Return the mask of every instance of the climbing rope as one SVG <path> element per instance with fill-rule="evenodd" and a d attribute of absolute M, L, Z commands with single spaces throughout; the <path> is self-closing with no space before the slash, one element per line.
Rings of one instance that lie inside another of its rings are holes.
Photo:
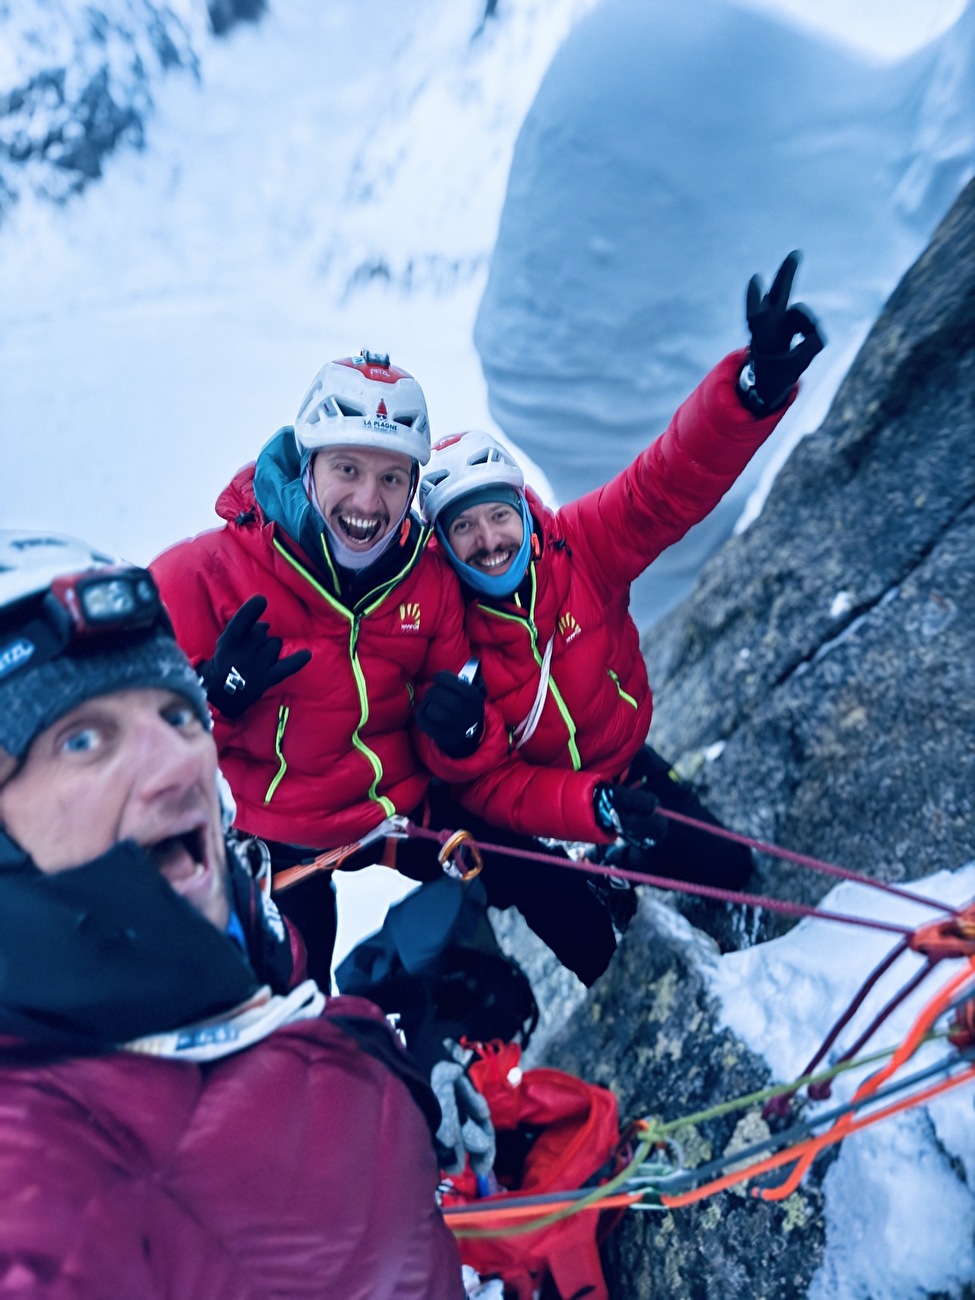
<path fill-rule="evenodd" d="M 598 1188 L 533 1197 L 509 1196 L 444 1211 L 457 1236 L 478 1237 L 536 1231 L 563 1218 L 588 1211 L 624 1208 L 677 1209 L 790 1164 L 792 1168 L 779 1185 L 754 1189 L 753 1194 L 768 1200 L 784 1199 L 793 1192 L 819 1153 L 851 1134 L 975 1078 L 975 901 L 960 908 L 944 904 L 911 890 L 660 807 L 659 815 L 778 858 L 939 911 L 937 921 L 914 927 L 744 892 L 723 889 L 633 870 L 476 840 L 467 831 L 438 831 L 392 816 L 356 843 L 334 849 L 274 876 L 274 887 L 281 890 L 316 871 L 336 869 L 367 844 L 376 840 L 412 837 L 436 841 L 443 870 L 458 879 L 469 880 L 483 868 L 483 855 L 491 853 L 603 875 L 728 903 L 757 907 L 793 917 L 806 917 L 889 932 L 900 939 L 868 976 L 798 1079 L 663 1125 L 651 1120 L 636 1121 L 636 1150 L 620 1172 Z M 791 1100 L 802 1087 L 816 1101 L 828 1098 L 832 1081 L 842 1071 L 859 1067 L 885 1056 L 888 1063 L 862 1083 L 849 1102 L 824 1115 L 792 1124 L 788 1129 L 691 1172 L 647 1159 L 651 1151 L 665 1149 L 674 1131 L 764 1101 L 763 1117 L 789 1117 Z M 948 958 L 966 958 L 966 965 L 930 999 L 900 1046 L 864 1059 L 857 1055 L 891 1014 Z M 814 1071 L 881 979 L 909 949 L 925 958 L 924 966 L 892 996 L 830 1070 Z M 950 1009 L 956 1011 L 955 1025 L 945 1033 L 959 1053 L 898 1083 L 889 1080 L 933 1033 L 933 1024 Z M 918 1090 L 864 1116 L 857 1112 L 910 1087 Z M 945 1075 L 938 1082 L 916 1088 L 934 1073 Z"/>
<path fill-rule="evenodd" d="M 913 927 L 871 918 L 850 916 L 803 904 L 778 899 L 768 896 L 704 885 L 593 862 L 584 859 L 580 860 L 472 839 L 482 854 L 497 853 L 523 860 L 559 866 L 592 874 L 625 879 L 666 890 L 686 893 L 728 903 L 758 907 L 796 917 L 810 917 L 890 932 L 908 939 L 915 933 Z M 894 886 L 852 873 L 845 873 L 846 877 L 927 906 L 954 915 L 956 910 Z M 437 831 L 408 822 L 407 834 L 412 837 L 429 839 L 441 844 L 455 833 L 451 831 Z M 719 828 L 689 819 L 703 830 L 716 832 Z M 773 846 L 764 846 L 765 852 Z M 779 850 L 780 855 L 790 851 Z"/>
<path fill-rule="evenodd" d="M 935 1023 L 944 1013 L 960 1006 L 975 986 L 975 959 L 971 959 L 923 1008 L 900 1045 L 857 1060 L 846 1060 L 815 1076 L 803 1076 L 787 1084 L 770 1087 L 665 1123 L 649 1118 L 635 1123 L 640 1139 L 636 1152 L 618 1176 L 597 1188 L 522 1197 L 515 1193 L 443 1211 L 457 1236 L 492 1236 L 534 1231 L 577 1213 L 617 1209 L 674 1210 L 694 1204 L 732 1187 L 790 1165 L 792 1169 L 778 1186 L 754 1188 L 752 1194 L 767 1200 L 782 1200 L 794 1191 L 817 1155 L 844 1138 L 975 1079 L 975 1048 L 948 1056 L 898 1081 L 891 1077 L 926 1043 L 952 1034 L 932 1030 Z M 862 1083 L 849 1101 L 821 1114 L 797 1121 L 789 1128 L 691 1170 L 683 1169 L 673 1137 L 681 1130 L 750 1107 L 779 1094 L 792 1093 L 808 1084 L 832 1079 L 844 1072 L 882 1060 L 888 1063 Z M 677 1152 L 677 1164 L 646 1161 L 654 1149 Z M 863 1116 L 856 1113 L 905 1092 L 909 1094 Z M 945 1076 L 919 1088 L 935 1075 Z"/>

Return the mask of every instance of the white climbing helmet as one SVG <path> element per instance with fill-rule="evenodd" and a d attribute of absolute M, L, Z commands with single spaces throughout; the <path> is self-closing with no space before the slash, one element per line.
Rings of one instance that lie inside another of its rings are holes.
<path fill-rule="evenodd" d="M 430 457 L 430 431 L 426 404 L 420 384 L 407 372 L 391 365 L 388 355 L 363 350 L 360 354 L 326 363 L 318 372 L 301 402 L 294 424 L 296 440 L 305 460 L 312 451 L 325 447 L 350 446 L 373 448 L 401 453 L 424 465 Z"/>
<path fill-rule="evenodd" d="M 433 447 L 427 468 L 421 478 L 419 488 L 419 503 L 428 524 L 434 525 L 443 510 L 469 494 L 491 488 L 502 486 L 522 491 L 525 483 L 523 472 L 508 450 L 489 433 L 478 431 L 468 431 L 442 439 Z"/>

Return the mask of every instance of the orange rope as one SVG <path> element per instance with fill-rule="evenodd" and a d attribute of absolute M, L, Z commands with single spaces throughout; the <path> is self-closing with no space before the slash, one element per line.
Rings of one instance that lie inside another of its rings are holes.
<path fill-rule="evenodd" d="M 813 1157 L 828 1146 L 840 1141 L 851 1133 L 859 1131 L 883 1119 L 921 1103 L 941 1093 L 975 1078 L 975 1064 L 953 1078 L 945 1079 L 870 1115 L 852 1121 L 839 1133 L 837 1124 L 825 1134 L 778 1153 L 742 1170 L 726 1175 L 713 1182 L 676 1196 L 661 1195 L 661 1204 L 668 1209 L 681 1208 L 740 1182 L 748 1180 L 762 1173 L 795 1160 L 797 1152 L 801 1154 L 814 1147 Z M 755 1193 L 766 1199 L 782 1199 L 765 1195 L 767 1191 L 779 1192 L 775 1189 L 756 1189 Z"/>
<path fill-rule="evenodd" d="M 926 1034 L 953 999 L 956 992 L 975 975 L 975 959 L 969 957 L 963 970 L 952 977 L 926 1005 L 917 1018 L 902 1043 L 885 1066 L 865 1080 L 857 1090 L 852 1100 L 856 1102 L 869 1097 L 916 1052 Z M 798 1160 L 795 1168 L 783 1184 L 773 1189 L 764 1189 L 760 1193 L 765 1200 L 780 1200 L 795 1190 L 820 1148 L 816 1146 Z M 838 1119 L 829 1133 L 836 1133 L 836 1140 L 840 1140 L 854 1126 L 852 1113 Z M 814 1139 L 814 1143 L 820 1144 L 823 1139 Z"/>
<path fill-rule="evenodd" d="M 661 1209 L 674 1210 L 693 1204 L 724 1190 L 786 1165 L 795 1165 L 784 1182 L 773 1188 L 755 1189 L 752 1194 L 771 1201 L 784 1199 L 794 1191 L 814 1160 L 824 1149 L 841 1141 L 849 1135 L 917 1105 L 975 1078 L 975 1063 L 957 1075 L 944 1079 L 866 1116 L 856 1117 L 853 1111 L 837 1120 L 825 1133 L 815 1136 L 686 1192 L 674 1195 L 658 1192 Z M 950 979 L 924 1007 L 888 1063 L 864 1082 L 855 1093 L 851 1103 L 866 1101 L 916 1052 L 933 1024 L 954 999 L 959 989 L 975 976 L 975 957 L 970 957 L 963 970 Z M 462 1209 L 450 1207 L 446 1212 L 451 1228 L 499 1226 L 572 1208 L 574 1201 L 547 1202 L 544 1206 L 521 1205 L 513 1198 L 511 1202 L 498 1204 L 490 1209 Z M 583 1213 L 632 1207 L 645 1199 L 646 1191 L 615 1193 L 578 1212 Z"/>
<path fill-rule="evenodd" d="M 945 1079 L 867 1116 L 852 1120 L 841 1133 L 836 1125 L 826 1133 L 767 1157 L 745 1168 L 725 1175 L 699 1187 L 677 1195 L 660 1194 L 661 1209 L 674 1210 L 694 1204 L 719 1192 L 792 1162 L 811 1149 L 813 1158 L 827 1147 L 836 1144 L 848 1135 L 928 1100 L 957 1086 L 975 1079 L 975 1064 L 966 1070 L 952 1078 Z M 447 1211 L 446 1216 L 451 1227 L 484 1227 L 494 1224 L 502 1226 L 506 1223 L 553 1212 L 573 1205 L 573 1201 L 549 1202 L 545 1206 L 499 1205 L 494 1209 Z M 646 1195 L 645 1191 L 614 1194 L 584 1209 L 581 1213 L 629 1208 L 640 1203 Z M 765 1196 L 765 1191 L 778 1189 L 756 1189 L 754 1194 Z"/>

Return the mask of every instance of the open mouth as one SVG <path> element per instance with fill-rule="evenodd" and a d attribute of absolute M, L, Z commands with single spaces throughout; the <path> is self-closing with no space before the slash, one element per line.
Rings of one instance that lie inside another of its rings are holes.
<path fill-rule="evenodd" d="M 177 892 L 199 878 L 208 869 L 203 828 L 198 827 L 165 838 L 144 847 L 159 871 Z"/>
<path fill-rule="evenodd" d="M 337 519 L 343 533 L 350 542 L 360 545 L 367 545 L 375 541 L 388 521 L 385 517 L 375 517 L 369 518 L 356 515 L 346 515 L 340 514 Z"/>
<path fill-rule="evenodd" d="M 506 548 L 489 554 L 481 553 L 470 561 L 471 565 L 489 573 L 501 573 L 508 567 L 514 556 L 514 548 Z"/>

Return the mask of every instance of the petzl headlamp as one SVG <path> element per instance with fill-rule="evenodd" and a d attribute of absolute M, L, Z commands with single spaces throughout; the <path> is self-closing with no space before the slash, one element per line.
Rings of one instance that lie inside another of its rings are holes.
<path fill-rule="evenodd" d="M 164 609 L 153 577 L 147 570 L 131 566 L 107 567 L 53 579 L 47 590 L 32 597 L 0 618 L 0 680 L 30 665 L 34 667 L 62 654 L 80 652 L 103 637 L 145 632 L 157 625 L 171 632 L 171 625 Z"/>

